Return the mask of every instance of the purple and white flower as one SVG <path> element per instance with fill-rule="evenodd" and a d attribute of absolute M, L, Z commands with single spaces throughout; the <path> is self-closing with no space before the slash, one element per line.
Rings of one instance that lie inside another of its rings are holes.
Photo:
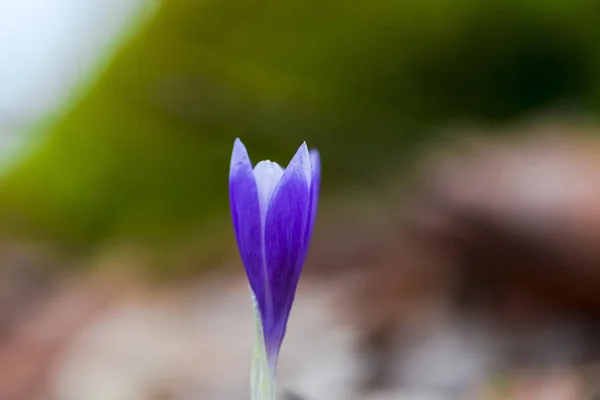
<path fill-rule="evenodd" d="M 267 385 L 267 394 L 255 394 L 254 398 L 270 398 L 274 392 L 274 380 L 279 352 L 286 330 L 287 323 L 311 237 L 316 216 L 320 181 L 320 159 L 317 150 L 309 151 L 306 144 L 302 144 L 286 168 L 270 161 L 262 161 L 253 167 L 245 147 L 240 140 L 236 138 L 233 149 L 230 167 L 229 185 L 230 203 L 235 235 L 242 261 L 246 271 L 255 304 L 255 312 L 258 318 L 257 329 L 258 346 L 253 367 L 254 385 Z M 255 393 L 261 391 L 255 387 Z"/>

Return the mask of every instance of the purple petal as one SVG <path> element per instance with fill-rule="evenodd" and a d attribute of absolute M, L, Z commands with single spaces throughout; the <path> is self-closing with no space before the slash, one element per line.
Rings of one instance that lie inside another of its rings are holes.
<path fill-rule="evenodd" d="M 304 245 L 308 250 L 311 239 L 317 214 L 321 172 L 320 157 L 319 152 L 315 149 L 310 150 L 311 167 L 310 200 L 310 208 L 309 206 L 310 213 L 308 221 L 309 221 L 308 229 L 305 230 Z M 306 257 L 306 252 L 300 263 L 303 265 Z"/>
<path fill-rule="evenodd" d="M 234 143 L 230 167 L 229 186 L 230 204 L 235 234 L 241 258 L 252 290 L 259 299 L 265 288 L 265 275 L 263 266 L 262 235 L 259 199 L 257 187 L 253 172 L 252 165 L 245 147 L 240 140 L 236 139 Z"/>
<path fill-rule="evenodd" d="M 317 213 L 318 205 L 318 201 L 320 190 L 321 171 L 320 154 L 316 149 L 311 149 L 310 154 L 312 171 L 311 184 L 311 209 L 310 226 L 307 232 L 306 242 L 308 247 L 311 238 Z"/>
<path fill-rule="evenodd" d="M 306 144 L 303 144 L 290 162 L 273 193 L 267 212 L 265 230 L 265 248 L 266 264 L 269 281 L 270 294 L 263 310 L 263 326 L 267 353 L 272 362 L 276 360 L 285 332 L 287 322 L 296 290 L 307 248 L 306 238 L 311 220 L 311 188 L 312 172 L 310 156 Z"/>

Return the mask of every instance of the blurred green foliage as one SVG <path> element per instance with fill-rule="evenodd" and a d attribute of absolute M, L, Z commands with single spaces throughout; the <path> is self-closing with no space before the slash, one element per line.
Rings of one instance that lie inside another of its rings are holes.
<path fill-rule="evenodd" d="M 180 237 L 226 215 L 229 159 L 233 139 L 241 136 L 254 160 L 269 158 L 285 164 L 302 140 L 321 150 L 324 163 L 324 195 L 337 186 L 378 184 L 390 166 L 415 155 L 419 144 L 433 139 L 428 128 L 462 118 L 501 121 L 562 100 L 593 111 L 599 99 L 600 51 L 599 9 L 592 0 L 442 0 L 420 1 L 377 0 L 369 1 L 341 0 L 168 0 L 134 38 L 124 43 L 106 68 L 83 95 L 66 105 L 67 113 L 42 126 L 43 140 L 29 151 L 0 182 L 0 207 L 6 227 L 22 226 L 25 232 L 85 245 L 120 236 L 147 240 Z"/>

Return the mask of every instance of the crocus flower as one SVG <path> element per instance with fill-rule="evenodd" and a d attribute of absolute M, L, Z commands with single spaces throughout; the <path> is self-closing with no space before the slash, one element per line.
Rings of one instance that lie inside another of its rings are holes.
<path fill-rule="evenodd" d="M 256 320 L 257 338 L 252 369 L 252 399 L 261 400 L 274 398 L 274 382 L 279 352 L 286 330 L 287 323 L 311 237 L 316 214 L 320 181 L 320 164 L 319 153 L 315 150 L 309 151 L 304 142 L 285 169 L 270 161 L 261 161 L 253 168 L 246 149 L 240 140 L 235 139 L 230 166 L 229 189 L 231 210 L 236 240 L 249 282 L 253 300 Z"/>

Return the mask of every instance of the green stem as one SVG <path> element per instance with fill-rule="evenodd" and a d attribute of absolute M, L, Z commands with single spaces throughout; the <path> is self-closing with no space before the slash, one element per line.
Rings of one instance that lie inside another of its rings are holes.
<path fill-rule="evenodd" d="M 274 372 L 269 367 L 260 315 L 257 302 L 253 294 L 252 296 L 256 331 L 256 338 L 251 368 L 251 400 L 275 400 L 275 381 Z"/>

